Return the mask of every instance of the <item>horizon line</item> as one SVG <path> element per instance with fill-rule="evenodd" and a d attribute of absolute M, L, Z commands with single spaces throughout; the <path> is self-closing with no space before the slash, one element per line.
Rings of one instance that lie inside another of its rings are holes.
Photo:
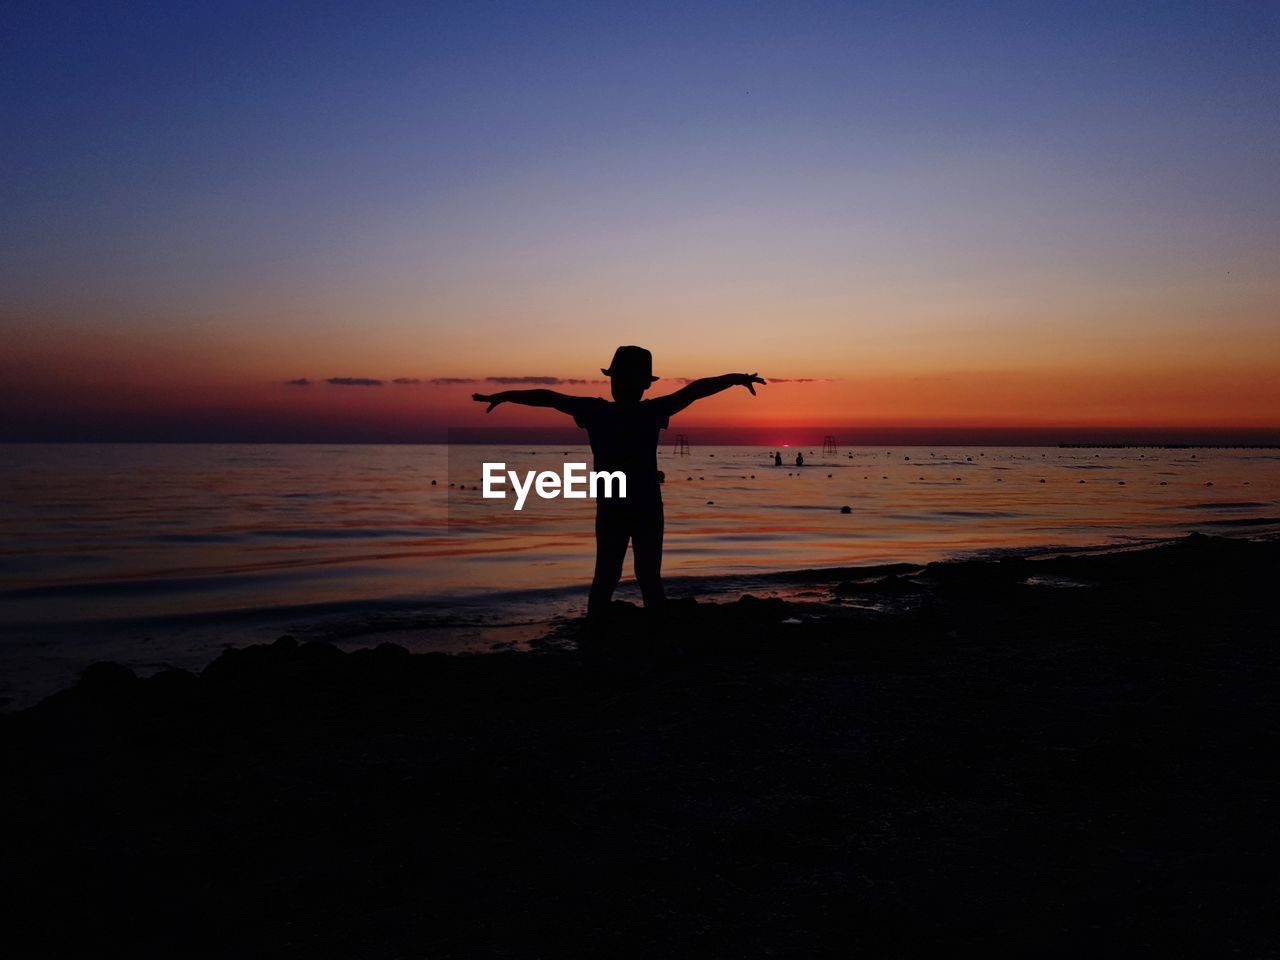
<path fill-rule="evenodd" d="M 1280 448 L 1280 427 L 1182 426 L 904 426 L 842 427 L 835 426 L 701 427 L 665 431 L 658 448 L 684 434 L 690 443 L 708 446 L 796 446 L 821 444 L 826 436 L 833 436 L 839 447 L 895 445 L 971 446 L 977 444 L 1037 447 L 1199 447 Z M 161 431 L 132 434 L 89 433 L 78 436 L 28 436 L 0 437 L 0 444 L 79 444 L 428 445 L 586 445 L 586 435 L 577 427 L 493 427 L 475 426 L 426 431 L 422 433 L 363 431 L 359 434 L 272 430 L 216 432 L 202 436 L 187 436 Z"/>

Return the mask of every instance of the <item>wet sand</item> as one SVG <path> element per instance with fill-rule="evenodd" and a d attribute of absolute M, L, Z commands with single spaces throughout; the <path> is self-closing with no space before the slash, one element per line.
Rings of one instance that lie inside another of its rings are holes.
<path fill-rule="evenodd" d="M 794 599 L 673 604 L 670 628 L 655 638 L 639 611 L 618 604 L 618 625 L 602 650 L 577 650 L 572 623 L 523 653 L 459 656 L 412 654 L 391 645 L 353 653 L 289 639 L 226 653 L 199 674 L 169 671 L 142 681 L 120 666 L 95 665 L 77 686 L 0 721 L 4 768 L 3 870 L 10 955 L 226 957 L 907 956 L 975 948 L 1027 955 L 1267 955 L 1273 953 L 1279 828 L 1274 760 L 1280 747 L 1279 544 L 1194 536 L 1165 547 L 1093 556 L 960 562 L 794 575 Z"/>

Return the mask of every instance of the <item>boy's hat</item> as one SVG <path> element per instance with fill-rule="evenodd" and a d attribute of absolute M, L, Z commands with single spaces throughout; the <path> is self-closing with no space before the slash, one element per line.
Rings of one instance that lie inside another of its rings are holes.
<path fill-rule="evenodd" d="M 607 376 L 628 380 L 645 380 L 651 383 L 661 378 L 652 375 L 652 356 L 649 350 L 634 345 L 618 346 L 609 368 L 602 368 L 602 373 Z"/>

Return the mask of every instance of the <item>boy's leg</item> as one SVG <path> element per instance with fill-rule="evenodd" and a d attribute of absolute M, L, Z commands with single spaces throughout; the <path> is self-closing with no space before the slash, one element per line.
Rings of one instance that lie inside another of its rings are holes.
<path fill-rule="evenodd" d="M 621 511 L 598 510 L 596 517 L 596 558 L 594 575 L 589 595 L 587 615 L 589 620 L 598 622 L 606 613 L 613 594 L 621 578 L 630 531 L 627 519 Z"/>
<path fill-rule="evenodd" d="M 656 611 L 660 611 L 666 602 L 661 579 L 661 571 L 664 525 L 664 514 L 661 502 L 651 507 L 647 507 L 634 517 L 632 532 L 632 544 L 635 573 L 646 608 Z"/>

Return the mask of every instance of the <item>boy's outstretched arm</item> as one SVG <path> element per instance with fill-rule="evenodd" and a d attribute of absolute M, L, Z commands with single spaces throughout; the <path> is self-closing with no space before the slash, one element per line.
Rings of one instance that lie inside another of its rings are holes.
<path fill-rule="evenodd" d="M 743 374 L 726 374 L 721 376 L 694 380 L 676 392 L 658 399 L 666 404 L 668 413 L 673 415 L 696 401 L 713 395 L 734 386 L 744 386 L 755 396 L 754 385 L 767 383 L 757 373 Z"/>
<path fill-rule="evenodd" d="M 549 407 L 570 415 L 575 415 L 581 406 L 588 398 L 568 395 L 545 389 L 503 391 L 488 395 L 477 393 L 473 394 L 473 400 L 489 404 L 486 413 L 491 411 L 501 403 L 508 402 L 537 407 Z"/>

